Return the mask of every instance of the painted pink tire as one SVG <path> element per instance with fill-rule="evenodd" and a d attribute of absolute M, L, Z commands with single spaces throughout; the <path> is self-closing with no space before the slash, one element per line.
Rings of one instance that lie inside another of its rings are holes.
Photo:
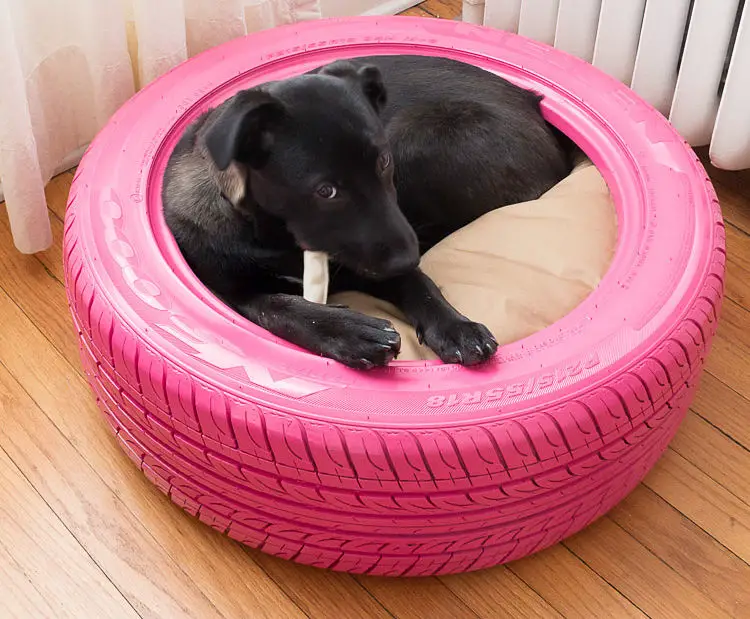
<path fill-rule="evenodd" d="M 689 405 L 716 326 L 722 295 L 725 254 L 722 220 L 716 197 L 697 158 L 662 117 L 624 86 L 576 58 L 514 35 L 450 21 L 398 18 L 321 21 L 263 32 L 221 46 L 187 62 L 145 89 L 123 107 L 92 144 L 73 183 L 66 220 L 64 247 L 69 303 L 80 339 L 83 364 L 98 403 L 128 455 L 176 503 L 214 528 L 265 552 L 319 567 L 384 575 L 446 574 L 482 568 L 524 557 L 578 531 L 613 507 L 642 479 L 668 445 Z M 432 362 L 397 362 L 382 371 L 359 372 L 301 351 L 241 319 L 216 301 L 188 270 L 164 224 L 160 201 L 161 178 L 168 157 L 183 128 L 202 111 L 247 86 L 296 74 L 338 58 L 383 53 L 437 54 L 476 64 L 543 94 L 546 117 L 578 142 L 604 174 L 616 202 L 620 236 L 611 268 L 595 292 L 561 321 L 530 337 L 501 348 L 492 364 L 475 370 Z"/>

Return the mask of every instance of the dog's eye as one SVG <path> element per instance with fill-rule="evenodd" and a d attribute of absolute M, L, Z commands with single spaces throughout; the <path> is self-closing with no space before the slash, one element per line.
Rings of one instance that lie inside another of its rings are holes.
<path fill-rule="evenodd" d="M 319 186 L 316 190 L 317 195 L 322 198 L 328 200 L 332 199 L 336 197 L 338 192 L 335 186 L 326 183 Z"/>
<path fill-rule="evenodd" d="M 383 171 L 389 168 L 392 162 L 392 157 L 390 152 L 384 152 L 379 155 L 378 161 L 378 166 L 381 171 Z"/>

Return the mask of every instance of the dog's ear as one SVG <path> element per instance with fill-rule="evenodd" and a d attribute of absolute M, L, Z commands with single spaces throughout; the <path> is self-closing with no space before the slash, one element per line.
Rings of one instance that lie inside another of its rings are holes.
<path fill-rule="evenodd" d="M 380 113 L 387 103 L 387 91 L 384 84 L 380 70 L 376 66 L 368 65 L 359 69 L 358 75 L 362 84 L 363 91 L 370 101 L 375 110 Z"/>
<path fill-rule="evenodd" d="M 359 67 L 348 61 L 337 61 L 321 69 L 320 74 L 333 76 L 345 79 L 356 80 L 367 98 L 376 112 L 380 113 L 387 103 L 387 91 L 380 71 L 375 65 L 366 65 Z"/>
<path fill-rule="evenodd" d="M 206 148 L 219 170 L 226 170 L 233 160 L 240 160 L 255 168 L 262 167 L 267 160 L 273 140 L 273 129 L 284 116 L 285 112 L 283 105 L 268 93 L 257 90 L 247 90 L 239 93 L 230 101 L 217 110 L 205 129 L 204 138 Z"/>

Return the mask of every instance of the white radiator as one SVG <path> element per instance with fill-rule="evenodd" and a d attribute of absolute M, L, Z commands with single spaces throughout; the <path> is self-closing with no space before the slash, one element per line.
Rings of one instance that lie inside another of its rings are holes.
<path fill-rule="evenodd" d="M 554 46 L 590 62 L 626 84 L 668 117 L 676 128 L 692 146 L 710 145 L 711 161 L 719 168 L 734 170 L 750 168 L 750 9 L 744 0 L 464 0 L 463 20 L 514 32 Z"/>

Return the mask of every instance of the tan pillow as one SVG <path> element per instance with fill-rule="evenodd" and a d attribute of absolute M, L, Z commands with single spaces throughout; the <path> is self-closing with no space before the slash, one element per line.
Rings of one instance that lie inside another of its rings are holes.
<path fill-rule="evenodd" d="M 613 256 L 617 235 L 616 214 L 612 200 L 603 178 L 589 160 L 577 165 L 569 176 L 537 200 L 505 207 L 489 213 L 445 239 L 424 255 L 420 266 L 439 286 L 448 300 L 464 315 L 489 327 L 501 345 L 516 341 L 550 325 L 571 311 L 593 291 L 605 273 Z M 402 314 L 391 304 L 360 293 L 345 292 L 333 296 L 329 302 L 342 303 L 367 314 L 392 320 L 402 337 L 400 360 L 435 359 L 433 351 L 418 343 L 414 329 L 404 321 Z"/>

